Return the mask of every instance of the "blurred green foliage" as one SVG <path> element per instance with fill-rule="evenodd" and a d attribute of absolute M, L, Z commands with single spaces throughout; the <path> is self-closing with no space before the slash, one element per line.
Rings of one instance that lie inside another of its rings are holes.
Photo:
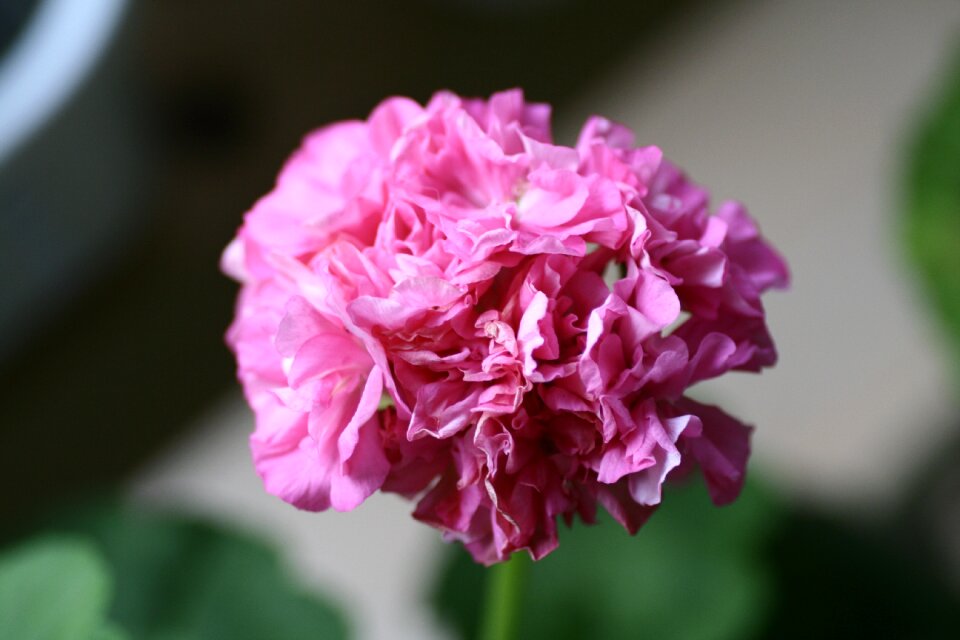
<path fill-rule="evenodd" d="M 908 152 L 905 195 L 904 235 L 909 257 L 922 279 L 928 296 L 949 339 L 956 365 L 957 380 L 960 381 L 960 48 L 944 78 L 941 91 L 924 114 Z"/>
<path fill-rule="evenodd" d="M 669 491 L 660 510 L 634 538 L 606 516 L 594 527 L 578 524 L 562 532 L 560 550 L 532 566 L 523 604 L 519 637 L 530 640 L 666 638 L 672 640 L 738 640 L 764 638 L 955 638 L 960 626 L 960 602 L 925 566 L 904 555 L 893 545 L 861 532 L 845 529 L 830 518 L 789 509 L 756 483 L 749 484 L 739 502 L 721 509 L 711 506 L 701 485 L 694 483 Z M 443 621 L 466 640 L 476 639 L 487 573 L 456 544 L 430 598 Z"/>
<path fill-rule="evenodd" d="M 113 503 L 72 510 L 69 514 L 59 514 L 45 529 L 66 537 L 64 543 L 29 543 L 8 553 L 0 568 L 0 638 L 51 640 L 121 640 L 117 626 L 138 640 L 340 640 L 348 637 L 346 622 L 335 607 L 314 597 L 292 583 L 276 554 L 255 540 L 196 520 L 126 508 Z M 103 627 L 105 617 L 114 622 L 116 627 Z"/>
<path fill-rule="evenodd" d="M 107 610 L 113 589 L 106 562 L 94 546 L 87 541 L 72 537 L 41 537 L 4 553 L 0 558 L 0 638 L 23 640 L 121 640 L 127 636 L 107 621 Z"/>
<path fill-rule="evenodd" d="M 663 506 L 634 538 L 604 513 L 595 527 L 578 524 L 561 532 L 560 549 L 531 568 L 523 606 L 519 637 L 530 640 L 578 638 L 629 639 L 640 637 L 698 640 L 747 637 L 761 625 L 770 596 L 770 580 L 759 561 L 756 550 L 769 531 L 776 508 L 761 490 L 749 491 L 735 509 L 712 509 L 704 492 L 685 487 L 667 493 Z M 486 572 L 458 547 L 453 548 L 450 563 L 432 597 L 442 617 L 467 639 L 474 639 Z"/>

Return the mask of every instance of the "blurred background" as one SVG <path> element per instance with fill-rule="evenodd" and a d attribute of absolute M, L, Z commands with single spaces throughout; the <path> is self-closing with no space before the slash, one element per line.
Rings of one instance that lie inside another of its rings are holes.
<path fill-rule="evenodd" d="M 423 102 L 438 88 L 481 97 L 513 85 L 554 106 L 555 138 L 571 145 L 584 118 L 596 112 L 628 124 L 721 198 L 742 199 L 792 265 L 794 289 L 766 300 L 782 363 L 762 376 L 733 376 L 697 390 L 757 427 L 751 483 L 740 503 L 718 511 L 708 508 L 701 487 L 682 488 L 635 540 L 602 525 L 571 531 L 556 554 L 535 568 L 524 637 L 708 638 L 827 637 L 954 638 L 960 634 L 960 162 L 960 4 L 953 0 L 712 0 L 423 0 L 320 3 L 241 0 L 0 0 L 0 543 L 13 554 L 38 536 L 75 544 L 47 564 L 56 568 L 89 550 L 116 594 L 98 605 L 116 633 L 139 637 L 258 637 L 453 638 L 471 635 L 484 575 L 409 516 L 411 504 L 379 494 L 352 514 L 303 514 L 264 494 L 247 455 L 246 438 L 252 428 L 223 339 L 237 287 L 217 270 L 218 255 L 306 131 L 333 120 L 364 117 L 385 96 L 401 93 Z M 577 592 L 555 586 L 579 575 Z"/>

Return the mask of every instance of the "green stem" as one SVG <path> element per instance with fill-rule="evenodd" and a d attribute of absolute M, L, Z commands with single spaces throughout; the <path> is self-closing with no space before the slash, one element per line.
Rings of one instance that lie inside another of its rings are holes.
<path fill-rule="evenodd" d="M 518 632 L 524 585 L 531 561 L 522 553 L 515 553 L 508 561 L 492 567 L 488 570 L 485 609 L 481 625 L 480 640 L 514 640 L 519 637 Z"/>

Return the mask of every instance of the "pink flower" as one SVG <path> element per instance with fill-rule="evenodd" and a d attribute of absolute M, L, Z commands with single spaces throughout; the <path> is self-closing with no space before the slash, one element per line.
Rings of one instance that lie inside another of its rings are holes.
<path fill-rule="evenodd" d="M 706 191 L 691 182 L 654 147 L 636 147 L 630 130 L 598 117 L 587 122 L 574 148 L 552 143 L 547 105 L 526 103 L 517 89 L 481 101 L 438 93 L 425 108 L 403 98 L 387 99 L 363 122 L 336 123 L 311 134 L 283 169 L 274 190 L 255 205 L 224 255 L 223 269 L 243 284 L 228 340 L 237 355 L 239 376 L 257 421 L 250 448 L 266 489 L 303 510 L 352 509 L 380 488 L 418 500 L 413 516 L 442 530 L 447 539 L 462 541 L 480 563 L 496 563 L 522 548 L 538 559 L 557 547 L 557 518 L 593 520 L 598 503 L 634 533 L 660 503 L 665 480 L 699 465 L 715 503 L 730 502 L 742 488 L 751 430 L 717 408 L 696 403 L 684 395 L 689 386 L 732 370 L 758 371 L 777 359 L 759 295 L 788 281 L 787 268 L 739 203 L 725 203 L 711 215 Z"/>

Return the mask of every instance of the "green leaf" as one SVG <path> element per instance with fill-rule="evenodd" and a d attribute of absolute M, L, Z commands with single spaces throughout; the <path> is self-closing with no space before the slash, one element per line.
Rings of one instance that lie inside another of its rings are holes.
<path fill-rule="evenodd" d="M 92 634 L 89 638 L 89 640 L 127 640 L 129 637 L 123 630 L 113 624 L 107 623 Z"/>
<path fill-rule="evenodd" d="M 118 630 L 112 631 L 113 635 L 103 635 L 107 628 L 105 618 L 111 591 L 111 583 L 105 562 L 94 546 L 82 540 L 68 537 L 45 537 L 32 540 L 4 553 L 0 559 L 0 638 L 35 640 L 119 639 L 125 637 Z"/>
<path fill-rule="evenodd" d="M 228 638 L 232 640 L 297 640 L 340 639 L 348 637 L 343 616 L 332 606 L 295 585 L 273 551 L 252 538 L 188 518 L 157 514 L 111 505 L 85 509 L 59 522 L 59 528 L 88 535 L 99 545 L 115 576 L 117 591 L 109 616 L 139 640 L 192 640 Z"/>
<path fill-rule="evenodd" d="M 922 278 L 927 295 L 952 346 L 958 374 L 960 376 L 960 50 L 945 76 L 942 89 L 925 113 L 911 145 L 906 180 L 906 203 L 904 221 L 904 238 L 910 259 Z"/>
<path fill-rule="evenodd" d="M 748 637 L 760 627 L 768 599 L 770 579 L 757 559 L 756 549 L 777 519 L 777 510 L 758 488 L 750 486 L 737 504 L 719 510 L 711 505 L 702 486 L 687 486 L 668 492 L 663 506 L 634 538 L 606 516 L 594 527 L 578 523 L 561 535 L 560 549 L 532 566 L 523 604 L 520 637 L 532 640 L 594 637 L 615 640 L 641 637 L 698 640 Z M 476 638 L 486 572 L 458 547 L 454 547 L 447 567 L 432 597 L 441 615 L 463 638 Z"/>

